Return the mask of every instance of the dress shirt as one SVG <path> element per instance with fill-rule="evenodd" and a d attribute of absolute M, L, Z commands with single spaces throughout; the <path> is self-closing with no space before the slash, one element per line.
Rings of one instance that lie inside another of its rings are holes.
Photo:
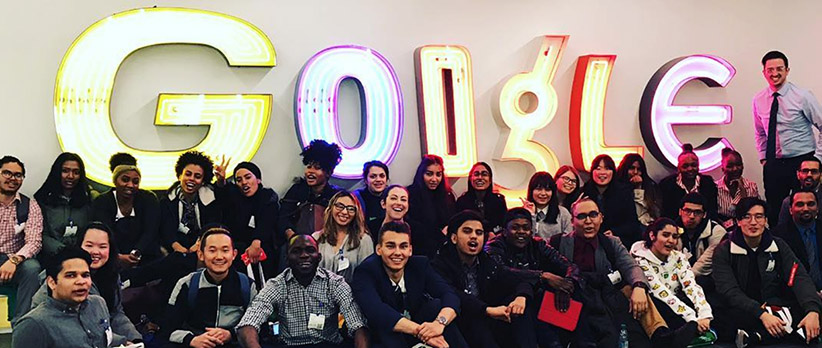
<path fill-rule="evenodd" d="M 817 142 L 814 138 L 813 128 L 821 129 L 822 125 L 822 108 L 812 93 L 787 81 L 778 91 L 777 129 L 776 148 L 776 158 L 790 158 L 808 153 L 817 148 Z M 753 112 L 756 142 L 760 160 L 765 159 L 768 135 L 767 133 L 771 107 L 773 100 L 773 92 L 768 86 L 753 97 Z"/>
<path fill-rule="evenodd" d="M 28 219 L 25 223 L 24 229 L 19 234 L 15 229 L 17 222 L 17 205 L 21 200 L 19 191 L 10 204 L 4 204 L 0 203 L 0 253 L 5 254 L 17 254 L 23 256 L 28 259 L 33 257 L 41 250 L 42 244 L 43 218 L 39 205 L 34 198 L 30 198 Z"/>
<path fill-rule="evenodd" d="M 581 236 L 575 232 L 574 239 L 574 247 L 573 262 L 579 267 L 580 271 L 587 272 L 592 272 L 596 271 L 595 254 L 598 247 L 598 238 L 595 237 L 590 239 Z"/>
<path fill-rule="evenodd" d="M 365 320 L 358 306 L 354 301 L 351 289 L 342 277 L 318 266 L 315 276 L 307 287 L 303 287 L 293 275 L 290 267 L 274 278 L 267 281 L 265 286 L 255 298 L 237 326 L 237 330 L 244 326 L 252 326 L 258 330 L 276 308 L 281 325 L 281 333 L 284 343 L 288 346 L 307 345 L 325 343 L 339 344 L 343 340 L 338 329 L 338 313 L 342 313 L 351 336 L 359 329 L 365 326 Z M 324 315 L 325 322 L 322 330 L 308 328 L 310 314 Z"/>

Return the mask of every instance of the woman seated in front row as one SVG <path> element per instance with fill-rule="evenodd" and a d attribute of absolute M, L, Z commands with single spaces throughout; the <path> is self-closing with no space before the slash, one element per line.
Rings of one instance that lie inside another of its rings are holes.
<path fill-rule="evenodd" d="M 708 342 L 716 339 L 715 334 L 709 333 L 711 321 L 713 317 L 711 307 L 707 301 L 703 289 L 697 283 L 686 255 L 676 249 L 681 231 L 673 220 L 666 218 L 659 218 L 648 226 L 644 235 L 644 240 L 634 243 L 631 249 L 631 253 L 645 274 L 650 286 L 651 297 L 660 313 L 670 328 L 676 329 L 690 322 L 696 322 L 699 333 L 706 334 Z"/>

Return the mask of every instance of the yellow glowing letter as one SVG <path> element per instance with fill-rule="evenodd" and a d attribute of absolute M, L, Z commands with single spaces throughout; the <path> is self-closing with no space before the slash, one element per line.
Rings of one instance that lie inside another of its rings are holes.
<path fill-rule="evenodd" d="M 524 161 L 532 164 L 537 171 L 546 171 L 553 174 L 559 166 L 556 156 L 548 147 L 532 139 L 535 131 L 540 129 L 549 124 L 555 115 L 557 108 L 557 93 L 551 84 L 569 36 L 545 36 L 532 71 L 518 74 L 509 79 L 502 89 L 499 102 L 500 111 L 503 121 L 511 130 L 501 157 L 500 161 Z M 513 190 L 498 186 L 499 191 L 506 196 L 509 207 L 521 205 L 519 198 L 526 198 L 526 190 Z M 524 109 L 521 105 L 521 99 L 526 95 L 531 95 L 530 106 Z"/>
<path fill-rule="evenodd" d="M 473 92 L 472 65 L 470 55 L 466 48 L 459 46 L 424 46 L 417 49 L 415 54 L 420 127 L 422 152 L 426 154 L 434 154 L 443 157 L 446 174 L 450 177 L 468 176 L 471 167 L 476 161 L 476 137 Z"/>
<path fill-rule="evenodd" d="M 111 185 L 111 176 L 107 162 L 110 155 L 116 152 L 129 152 L 137 158 L 143 175 L 141 187 L 149 189 L 165 189 L 175 180 L 173 168 L 177 158 L 182 152 L 194 149 L 213 155 L 224 154 L 235 163 L 252 158 L 264 137 L 269 122 L 272 96 L 268 94 L 256 95 L 205 95 L 163 94 L 159 95 L 155 125 L 210 125 L 209 132 L 201 142 L 192 148 L 175 151 L 146 151 L 130 147 L 122 142 L 115 133 L 110 119 L 110 104 L 114 80 L 121 63 L 133 52 L 148 46 L 167 44 L 192 44 L 209 46 L 220 52 L 231 66 L 273 67 L 275 63 L 274 48 L 267 36 L 252 24 L 235 17 L 209 11 L 174 8 L 145 8 L 118 13 L 93 24 L 76 39 L 63 58 L 56 80 L 54 99 L 55 124 L 62 150 L 76 152 L 84 158 L 88 177 L 100 183 Z"/>
<path fill-rule="evenodd" d="M 581 169 L 590 170 L 591 163 L 598 154 L 609 154 L 618 165 L 624 156 L 630 153 L 637 153 L 643 156 L 643 147 L 614 147 L 605 145 L 604 130 L 604 111 L 607 88 L 616 57 L 615 55 L 589 55 L 579 57 L 572 89 L 569 122 L 571 153 L 574 166 Z"/>

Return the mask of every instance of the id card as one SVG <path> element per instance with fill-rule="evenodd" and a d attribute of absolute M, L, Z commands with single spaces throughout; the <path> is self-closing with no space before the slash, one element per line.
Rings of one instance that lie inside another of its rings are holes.
<path fill-rule="evenodd" d="M 771 259 L 772 260 L 769 260 L 766 268 L 766 272 L 770 272 L 774 271 L 775 267 L 775 260 Z"/>
<path fill-rule="evenodd" d="M 350 263 L 349 259 L 344 256 L 340 256 L 338 259 L 339 261 L 337 271 L 342 271 L 350 267 Z"/>
<path fill-rule="evenodd" d="M 70 225 L 65 227 L 64 237 L 70 237 L 75 236 L 78 230 L 78 227 L 73 225 Z"/>
<path fill-rule="evenodd" d="M 311 329 L 319 330 L 323 330 L 325 321 L 325 316 L 323 315 L 319 315 L 311 313 L 309 317 L 308 328 Z"/>
<path fill-rule="evenodd" d="M 184 234 L 188 234 L 190 231 L 190 229 L 184 224 L 180 222 L 178 226 L 178 231 Z"/>
<path fill-rule="evenodd" d="M 18 234 L 22 233 L 25 229 L 26 224 L 24 221 L 23 223 L 14 225 L 14 230 L 16 234 Z"/>
<path fill-rule="evenodd" d="M 255 219 L 256 218 L 252 215 L 248 223 L 248 227 L 252 228 L 256 228 Z"/>

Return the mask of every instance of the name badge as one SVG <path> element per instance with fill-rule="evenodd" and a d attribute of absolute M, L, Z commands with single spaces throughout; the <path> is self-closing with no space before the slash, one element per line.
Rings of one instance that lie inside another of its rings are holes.
<path fill-rule="evenodd" d="M 26 223 L 24 221 L 23 223 L 14 225 L 14 230 L 16 234 L 22 233 L 25 229 L 25 227 Z"/>
<path fill-rule="evenodd" d="M 768 264 L 766 268 L 766 272 L 770 272 L 774 271 L 775 267 L 775 260 L 772 259 L 768 261 Z"/>
<path fill-rule="evenodd" d="M 248 223 L 248 227 L 253 228 L 255 228 L 256 227 L 255 220 L 254 216 L 252 215 Z"/>
<path fill-rule="evenodd" d="M 78 226 L 71 225 L 65 227 L 64 237 L 70 237 L 76 235 L 76 234 L 78 230 Z"/>
<path fill-rule="evenodd" d="M 178 231 L 184 234 L 188 234 L 190 231 L 190 230 L 187 226 L 182 223 L 179 223 L 178 227 Z"/>
<path fill-rule="evenodd" d="M 319 330 L 323 330 L 325 321 L 325 316 L 311 313 L 309 317 L 308 328 L 311 329 Z"/>
<path fill-rule="evenodd" d="M 349 259 L 344 256 L 340 255 L 339 260 L 337 271 L 342 271 L 350 267 L 350 263 Z"/>

